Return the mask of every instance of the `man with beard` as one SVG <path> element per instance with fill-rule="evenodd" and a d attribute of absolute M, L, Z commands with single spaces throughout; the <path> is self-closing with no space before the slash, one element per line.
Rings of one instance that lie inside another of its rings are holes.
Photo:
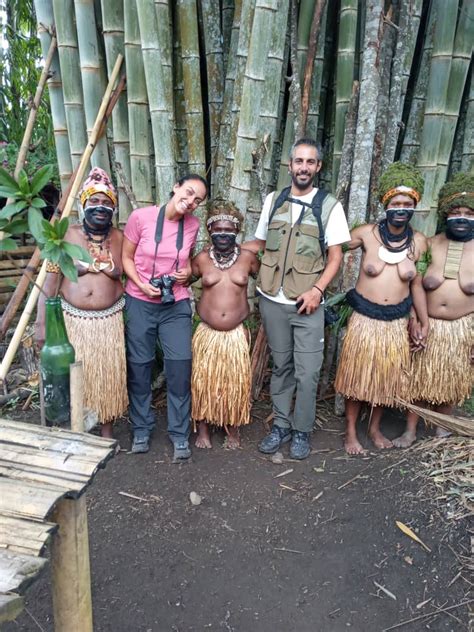
<path fill-rule="evenodd" d="M 413 354 L 410 387 L 410 400 L 431 404 L 437 412 L 450 415 L 455 405 L 460 405 L 471 396 L 473 384 L 472 362 L 473 338 L 474 282 L 473 266 L 474 256 L 474 172 L 466 174 L 460 173 L 440 190 L 438 207 L 440 232 L 429 240 L 431 260 L 422 281 L 426 292 L 429 321 L 429 332 L 426 347 Z M 409 447 L 416 439 L 416 429 L 418 417 L 414 412 L 407 415 L 407 427 L 405 432 L 393 442 L 396 447 Z M 421 329 L 417 314 L 411 321 L 415 334 Z M 436 435 L 442 436 L 446 433 L 439 428 Z"/>
<path fill-rule="evenodd" d="M 70 225 L 64 240 L 87 249 L 93 263 L 75 261 L 79 280 L 75 283 L 62 276 L 58 265 L 48 263 L 46 280 L 43 288 L 45 296 L 54 296 L 59 291 L 69 340 L 74 347 L 76 360 L 82 360 L 84 373 L 84 406 L 97 414 L 102 436 L 112 437 L 112 422 L 124 413 L 128 405 L 123 317 L 122 311 L 124 306 L 121 257 L 122 232 L 112 226 L 112 220 L 117 212 L 117 198 L 115 188 L 106 172 L 96 167 L 91 170 L 80 192 L 80 224 Z M 41 347 L 44 342 L 45 330 L 45 312 L 44 295 L 39 300 L 36 327 L 36 340 Z"/>
<path fill-rule="evenodd" d="M 380 178 L 379 187 L 380 200 L 385 208 L 385 215 L 378 223 L 359 226 L 351 231 L 350 249 L 362 248 L 363 253 L 356 287 L 347 293 L 347 301 L 354 310 L 349 321 L 337 370 L 335 389 L 345 397 L 346 432 L 344 446 L 348 455 L 362 454 L 364 450 L 357 437 L 356 424 L 363 401 L 372 406 L 370 421 L 369 436 L 378 449 L 392 448 L 393 443 L 380 432 L 380 424 L 384 407 L 396 406 L 395 397 L 407 397 L 409 362 L 408 316 L 413 301 L 420 320 L 420 326 L 417 332 L 417 344 L 424 346 L 428 330 L 425 293 L 416 266 L 427 250 L 426 238 L 422 234 L 412 230 L 409 223 L 423 191 L 423 178 L 417 169 L 402 163 L 393 163 Z"/>
<path fill-rule="evenodd" d="M 250 423 L 250 401 L 251 373 L 248 332 L 242 323 L 249 313 L 247 290 L 249 276 L 258 273 L 258 261 L 256 255 L 250 251 L 241 249 L 235 241 L 244 219 L 233 203 L 218 200 L 210 205 L 206 224 L 211 240 L 211 246 L 196 256 L 192 262 L 193 276 L 202 278 L 202 294 L 197 307 L 201 321 L 193 337 L 193 362 L 191 386 L 192 394 L 192 418 L 198 425 L 198 434 L 195 445 L 199 448 L 212 448 L 209 426 L 224 428 L 227 435 L 225 447 L 232 449 L 240 446 L 239 427 Z"/>
<path fill-rule="evenodd" d="M 260 442 L 259 449 L 264 454 L 274 454 L 283 443 L 291 441 L 290 456 L 295 459 L 306 459 L 311 452 L 310 438 L 316 415 L 316 393 L 324 346 L 324 320 L 323 299 L 326 288 L 336 275 L 342 262 L 342 243 L 349 241 L 350 235 L 342 206 L 333 196 L 313 186 L 313 182 L 322 165 L 322 152 L 317 142 L 309 138 L 302 138 L 293 145 L 290 153 L 289 168 L 291 187 L 271 194 L 265 200 L 254 241 L 244 245 L 264 252 L 257 286 L 260 293 L 259 308 L 273 358 L 271 386 L 274 420 L 271 433 Z"/>

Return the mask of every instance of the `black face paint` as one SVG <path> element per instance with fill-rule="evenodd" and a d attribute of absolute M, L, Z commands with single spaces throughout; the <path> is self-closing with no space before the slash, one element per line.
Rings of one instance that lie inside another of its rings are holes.
<path fill-rule="evenodd" d="M 414 208 L 407 208 L 401 207 L 399 208 L 388 208 L 386 211 L 386 215 L 387 221 L 391 226 L 398 227 L 403 226 L 409 223 L 412 217 L 414 212 Z"/>
<path fill-rule="evenodd" d="M 461 216 L 455 217 L 447 218 L 446 229 L 446 234 L 447 238 L 456 241 L 466 242 L 471 240 L 474 235 L 474 219 Z"/>
<path fill-rule="evenodd" d="M 235 245 L 237 236 L 236 233 L 219 232 L 211 233 L 211 240 L 213 245 L 215 249 L 221 252 L 225 252 L 229 251 L 233 249 Z"/>
<path fill-rule="evenodd" d="M 89 206 L 84 209 L 85 223 L 89 231 L 94 234 L 106 234 L 110 229 L 112 225 L 113 209 L 103 205 L 98 205 L 96 206 Z"/>

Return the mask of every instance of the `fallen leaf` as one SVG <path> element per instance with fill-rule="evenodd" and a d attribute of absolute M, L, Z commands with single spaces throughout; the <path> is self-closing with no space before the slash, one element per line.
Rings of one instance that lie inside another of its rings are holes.
<path fill-rule="evenodd" d="M 407 526 L 403 523 L 399 521 L 396 521 L 396 524 L 401 531 L 418 543 L 428 552 L 431 553 L 431 549 Z"/>

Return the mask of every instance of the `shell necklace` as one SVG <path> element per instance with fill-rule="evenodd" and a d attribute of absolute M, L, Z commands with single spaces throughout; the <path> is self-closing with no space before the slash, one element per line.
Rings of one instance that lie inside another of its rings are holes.
<path fill-rule="evenodd" d="M 212 245 L 209 250 L 209 255 L 215 267 L 221 270 L 229 269 L 237 260 L 240 254 L 240 247 L 236 245 L 231 253 L 221 253 L 217 252 Z"/>

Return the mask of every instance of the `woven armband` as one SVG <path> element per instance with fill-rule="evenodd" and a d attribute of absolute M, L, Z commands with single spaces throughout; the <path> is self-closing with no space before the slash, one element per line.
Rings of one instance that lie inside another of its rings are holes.
<path fill-rule="evenodd" d="M 48 260 L 46 266 L 46 272 L 50 273 L 54 273 L 59 274 L 61 271 L 60 266 Z"/>

